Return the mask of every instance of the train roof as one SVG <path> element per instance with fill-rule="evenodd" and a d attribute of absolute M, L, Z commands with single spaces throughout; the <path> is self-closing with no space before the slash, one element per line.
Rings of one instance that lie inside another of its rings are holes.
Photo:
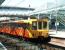
<path fill-rule="evenodd" d="M 22 20 L 18 20 L 12 21 L 5 21 L 0 23 L 28 23 L 34 21 L 46 21 L 47 23 L 48 19 L 26 19 L 24 20 L 23 18 Z"/>

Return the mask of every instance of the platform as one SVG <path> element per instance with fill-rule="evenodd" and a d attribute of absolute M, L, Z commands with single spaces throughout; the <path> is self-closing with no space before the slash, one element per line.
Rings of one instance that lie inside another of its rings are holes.
<path fill-rule="evenodd" d="M 48 43 L 56 46 L 64 47 L 65 49 L 65 39 L 56 38 L 52 38 L 51 40 L 52 41 Z"/>
<path fill-rule="evenodd" d="M 56 33 L 56 30 L 51 30 L 50 29 L 49 34 L 51 37 L 61 38 L 65 38 L 65 31 L 57 31 Z"/>

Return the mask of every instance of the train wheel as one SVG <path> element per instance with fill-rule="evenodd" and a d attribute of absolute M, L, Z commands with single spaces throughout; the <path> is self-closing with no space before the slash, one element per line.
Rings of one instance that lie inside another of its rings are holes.
<path fill-rule="evenodd" d="M 51 41 L 51 37 L 49 36 L 46 40 L 47 43 Z"/>
<path fill-rule="evenodd" d="M 3 32 L 0 32 L 0 34 L 3 34 Z"/>

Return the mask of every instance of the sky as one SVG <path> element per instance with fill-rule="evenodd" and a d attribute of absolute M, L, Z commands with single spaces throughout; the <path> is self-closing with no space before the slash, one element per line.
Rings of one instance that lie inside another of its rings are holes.
<path fill-rule="evenodd" d="M 30 8 L 35 8 L 35 11 L 39 11 L 51 8 L 58 6 L 57 7 L 61 5 L 65 5 L 65 0 L 5 0 L 2 4 L 1 6 L 5 6 L 18 7 L 25 7 L 29 8 L 29 4 L 30 6 Z"/>
<path fill-rule="evenodd" d="M 29 4 L 31 8 L 40 9 L 38 10 L 43 9 L 51 8 L 62 4 L 65 4 L 65 0 L 5 0 L 4 3 L 3 2 L 1 6 L 6 6 L 19 7 L 29 7 Z"/>
<path fill-rule="evenodd" d="M 3 6 L 11 6 L 24 7 L 29 7 L 30 4 L 30 7 L 35 8 L 40 6 L 44 4 L 46 2 L 43 0 L 5 0 L 4 4 L 3 2 L 2 5 Z"/>

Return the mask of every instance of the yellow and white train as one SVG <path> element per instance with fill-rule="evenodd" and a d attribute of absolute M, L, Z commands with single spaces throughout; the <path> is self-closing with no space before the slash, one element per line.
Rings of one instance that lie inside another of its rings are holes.
<path fill-rule="evenodd" d="M 11 22 L 5 22 L 1 23 L 4 25 L 1 27 L 0 28 L 0 32 L 6 34 L 17 36 L 19 36 L 25 39 L 26 40 L 33 42 L 40 43 L 48 43 L 51 39 L 49 35 L 49 23 L 47 18 L 43 19 L 33 19 L 19 20 Z"/>

